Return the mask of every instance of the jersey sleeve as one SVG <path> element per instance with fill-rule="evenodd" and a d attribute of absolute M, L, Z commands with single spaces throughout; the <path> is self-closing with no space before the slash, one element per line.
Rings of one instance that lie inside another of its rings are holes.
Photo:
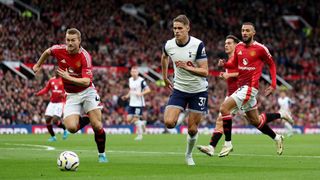
<path fill-rule="evenodd" d="M 271 86 L 274 88 L 276 88 L 276 66 L 272 57 L 272 56 L 269 51 L 265 46 L 263 46 L 262 51 L 262 58 L 265 63 L 269 66 L 269 70 L 271 77 L 272 81 Z"/>
<path fill-rule="evenodd" d="M 230 62 L 230 60 L 227 61 L 229 62 L 224 63 L 224 68 L 229 69 L 238 69 L 238 60 L 237 55 L 236 51 L 237 53 L 237 47 L 239 46 L 236 46 L 234 52 L 233 57 Z"/>
<path fill-rule="evenodd" d="M 205 43 L 201 42 L 198 47 L 195 60 L 207 60 L 207 57 L 204 44 Z"/>
<path fill-rule="evenodd" d="M 238 73 L 239 71 L 238 67 L 234 67 L 232 68 L 226 68 L 226 72 L 229 73 Z M 227 63 L 233 64 L 231 65 L 232 67 L 235 62 L 232 61 L 236 61 L 234 59 L 234 55 L 233 57 L 229 58 L 228 62 Z"/>
<path fill-rule="evenodd" d="M 50 47 L 51 55 L 55 57 L 57 56 L 57 53 L 59 49 L 62 49 L 66 47 L 63 45 L 52 45 L 54 46 Z"/>
<path fill-rule="evenodd" d="M 142 80 L 141 83 L 141 89 L 144 90 L 145 88 L 149 88 L 145 80 Z"/>
<path fill-rule="evenodd" d="M 169 56 L 166 50 L 166 46 L 167 42 L 166 41 L 163 45 L 162 49 L 163 53 L 165 53 L 166 56 Z"/>
<path fill-rule="evenodd" d="M 38 92 L 37 91 L 36 96 L 40 96 L 45 94 L 48 93 L 51 87 L 51 81 L 48 81 L 45 87 Z"/>
<path fill-rule="evenodd" d="M 92 81 L 93 76 L 92 71 L 92 60 L 90 55 L 86 52 L 84 52 L 82 60 L 82 78 L 90 78 L 91 83 Z"/>

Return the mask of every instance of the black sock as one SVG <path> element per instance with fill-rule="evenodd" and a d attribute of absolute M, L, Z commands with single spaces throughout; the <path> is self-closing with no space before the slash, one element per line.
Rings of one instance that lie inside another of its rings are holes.
<path fill-rule="evenodd" d="M 274 120 L 279 119 L 281 118 L 280 113 L 265 113 L 266 117 L 266 122 L 268 123 Z"/>
<path fill-rule="evenodd" d="M 78 130 L 82 129 L 84 127 L 90 123 L 90 121 L 89 117 L 85 116 L 84 117 L 80 117 L 78 126 Z"/>
<path fill-rule="evenodd" d="M 47 127 L 48 131 L 52 137 L 56 135 L 55 134 L 53 130 L 53 128 L 51 124 L 47 124 Z"/>
<path fill-rule="evenodd" d="M 224 115 L 222 116 L 223 124 L 223 129 L 225 136 L 225 141 L 231 141 L 232 127 L 232 117 L 229 113 L 228 115 Z"/>
<path fill-rule="evenodd" d="M 277 136 L 276 135 L 274 131 L 266 124 L 265 123 L 262 127 L 258 128 L 261 132 L 269 136 L 273 139 Z"/>
<path fill-rule="evenodd" d="M 212 147 L 216 147 L 216 146 L 222 136 L 222 133 L 218 131 L 213 133 L 211 138 L 210 145 L 214 146 Z"/>
<path fill-rule="evenodd" d="M 56 122 L 56 126 L 65 130 L 66 129 L 64 124 L 60 121 L 60 120 Z"/>
<path fill-rule="evenodd" d="M 95 139 L 95 141 L 97 145 L 98 151 L 99 153 L 103 153 L 105 152 L 105 148 L 106 136 L 105 132 L 103 128 L 102 128 L 98 131 L 94 131 Z"/>

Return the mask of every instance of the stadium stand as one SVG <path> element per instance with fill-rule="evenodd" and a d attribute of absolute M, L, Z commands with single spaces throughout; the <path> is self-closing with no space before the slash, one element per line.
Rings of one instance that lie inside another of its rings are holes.
<path fill-rule="evenodd" d="M 114 0 L 106 1 L 100 0 L 96 1 L 90 0 L 79 1 L 73 0 L 66 1 L 58 0 L 48 2 L 36 0 L 24 0 L 25 3 L 37 9 L 41 12 L 40 22 L 35 15 L 23 16 L 8 6 L 0 3 L 0 61 L 19 61 L 29 64 L 35 63 L 44 49 L 53 45 L 62 43 L 65 31 L 68 27 L 78 27 L 83 34 L 82 45 L 92 54 L 94 66 L 129 68 L 133 65 L 147 66 L 159 71 L 162 44 L 173 35 L 170 32 L 172 18 L 179 14 L 184 13 L 190 17 L 192 24 L 191 34 L 204 40 L 209 60 L 210 70 L 218 70 L 216 65 L 218 57 L 223 57 L 224 37 L 229 34 L 234 34 L 240 37 L 240 24 L 245 21 L 254 21 L 259 35 L 255 38 L 266 45 L 271 51 L 277 65 L 277 73 L 294 87 L 289 93 L 291 97 L 296 103 L 292 106 L 296 125 L 315 126 L 320 124 L 320 95 L 319 91 L 320 53 L 320 24 L 319 13 L 320 3 L 316 1 L 294 1 L 289 4 L 279 0 L 247 2 L 234 2 L 225 0 L 211 1 L 180 1 L 168 0 L 150 1 Z M 27 80 L 16 77 L 10 71 L 0 70 L 0 124 L 4 125 L 13 124 L 33 124 L 44 123 L 43 113 L 48 100 L 33 96 L 50 76 L 50 72 L 44 70 L 41 78 Z M 113 72 L 111 67 L 103 71 L 96 71 L 94 82 L 102 98 L 104 105 L 103 115 L 106 125 L 117 124 L 124 124 L 124 113 L 126 102 L 122 102 L 119 97 L 125 93 L 127 74 Z M 163 124 L 162 113 L 170 91 L 149 82 L 153 95 L 146 96 L 147 107 L 144 116 L 151 124 Z M 225 83 L 215 77 L 209 77 L 209 98 L 210 113 L 203 125 L 213 124 L 218 112 L 218 105 L 222 101 L 225 95 Z M 302 27 L 294 29 L 283 19 L 283 15 L 295 15 L 303 17 L 312 27 L 311 33 Z M 277 94 L 269 97 L 260 96 L 259 103 L 260 111 L 273 112 L 278 110 L 276 104 Z M 138 11 L 138 15 L 133 16 L 122 10 L 125 4 L 129 4 Z M 234 125 L 243 125 L 247 122 L 240 118 L 236 118 Z M 245 7 L 253 11 L 249 13 L 241 9 Z M 54 59 L 49 59 L 48 64 L 55 64 Z M 263 82 L 262 88 L 267 84 Z"/>

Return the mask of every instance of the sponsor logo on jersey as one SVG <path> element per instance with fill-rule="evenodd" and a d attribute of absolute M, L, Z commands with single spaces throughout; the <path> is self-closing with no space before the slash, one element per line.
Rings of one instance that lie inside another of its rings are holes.
<path fill-rule="evenodd" d="M 245 58 L 243 59 L 242 60 L 243 65 L 245 65 L 245 67 L 248 63 L 248 60 Z"/>

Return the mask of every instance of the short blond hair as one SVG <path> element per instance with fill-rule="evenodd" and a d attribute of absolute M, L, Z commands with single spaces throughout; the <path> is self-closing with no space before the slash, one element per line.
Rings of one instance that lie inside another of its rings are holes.
<path fill-rule="evenodd" d="M 70 28 L 69 30 L 68 28 L 66 34 L 74 35 L 75 33 L 78 37 L 80 41 L 81 39 L 81 33 L 78 29 L 74 28 Z"/>
<path fill-rule="evenodd" d="M 187 16 L 183 14 L 179 15 L 173 19 L 173 24 L 175 22 L 179 22 L 185 25 L 189 26 L 190 24 L 190 22 Z"/>

